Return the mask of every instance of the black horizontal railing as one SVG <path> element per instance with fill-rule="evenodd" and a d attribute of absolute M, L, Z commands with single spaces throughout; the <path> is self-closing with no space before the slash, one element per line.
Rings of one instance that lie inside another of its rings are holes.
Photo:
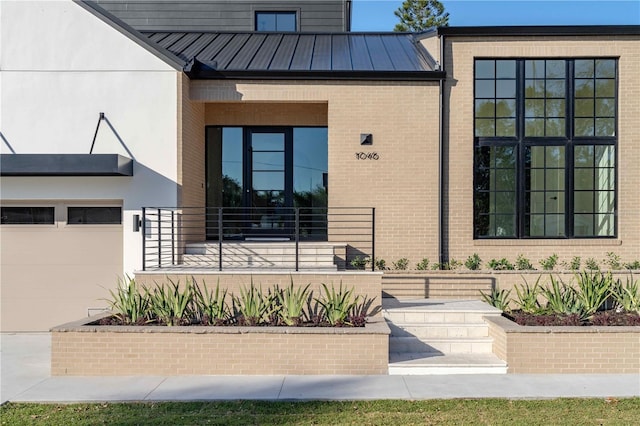
<path fill-rule="evenodd" d="M 340 269 L 375 269 L 375 209 L 356 207 L 255 207 L 251 208 L 235 207 L 216 207 L 212 208 L 196 207 L 143 207 L 142 212 L 142 242 L 143 270 L 175 267 L 214 268 L 221 270 L 228 268 L 256 267 L 300 270 L 302 268 L 333 267 Z"/>

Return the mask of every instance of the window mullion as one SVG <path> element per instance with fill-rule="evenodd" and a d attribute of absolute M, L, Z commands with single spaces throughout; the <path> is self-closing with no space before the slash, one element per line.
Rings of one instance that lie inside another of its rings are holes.
<path fill-rule="evenodd" d="M 525 227 L 525 150 L 523 143 L 525 128 L 525 105 L 525 97 L 524 60 L 517 60 L 516 65 L 516 115 L 517 119 L 516 128 L 517 145 L 516 143 L 517 153 L 516 174 L 516 220 L 517 238 L 523 238 L 525 235 L 524 231 Z"/>

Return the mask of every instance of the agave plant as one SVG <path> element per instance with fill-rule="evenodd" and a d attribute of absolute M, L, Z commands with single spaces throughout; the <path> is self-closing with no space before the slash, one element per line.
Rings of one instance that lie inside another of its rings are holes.
<path fill-rule="evenodd" d="M 193 292 L 194 290 L 194 313 L 203 323 L 214 324 L 221 324 L 228 320 L 230 316 L 229 306 L 226 303 L 227 290 L 220 291 L 219 282 L 216 284 L 215 291 L 208 289 L 207 285 L 203 281 L 203 290 L 194 280 Z"/>
<path fill-rule="evenodd" d="M 539 284 L 540 278 L 539 276 L 532 288 L 523 277 L 524 284 L 514 286 L 517 294 L 517 298 L 514 302 L 522 312 L 533 314 L 540 312 L 541 308 L 538 298 L 541 293 L 541 288 Z"/>
<path fill-rule="evenodd" d="M 576 292 L 572 287 L 567 285 L 559 279 L 550 276 L 551 286 L 543 287 L 542 292 L 543 296 L 547 299 L 546 308 L 545 306 L 546 311 L 551 313 L 568 315 L 571 314 L 582 314 L 582 310 L 579 302 L 578 301 Z"/>
<path fill-rule="evenodd" d="M 304 287 L 294 288 L 293 280 L 292 279 L 290 285 L 286 288 L 282 290 L 276 288 L 275 294 L 279 303 L 278 317 L 287 325 L 295 325 L 304 320 L 304 307 L 309 298 L 309 290 L 310 284 L 308 284 Z"/>
<path fill-rule="evenodd" d="M 619 279 L 613 289 L 612 294 L 615 300 L 617 310 L 621 310 L 627 312 L 635 312 L 640 314 L 640 286 L 638 280 L 634 280 L 632 274 L 627 278 L 625 286 Z"/>
<path fill-rule="evenodd" d="M 239 322 L 244 325 L 257 325 L 264 322 L 278 308 L 275 306 L 275 298 L 271 295 L 263 295 L 261 288 L 256 288 L 252 281 L 249 288 L 242 286 L 240 289 L 240 297 L 233 297 L 233 307 L 235 315 Z"/>
<path fill-rule="evenodd" d="M 575 275 L 579 291 L 576 292 L 576 299 L 585 317 L 590 318 L 603 306 L 614 290 L 614 281 L 610 273 L 604 274 L 600 272 L 584 272 Z"/>
<path fill-rule="evenodd" d="M 341 282 L 337 293 L 333 285 L 331 286 L 331 290 L 322 282 L 323 295 L 317 299 L 315 299 L 322 308 L 323 314 L 325 318 L 332 326 L 344 324 L 347 318 L 351 312 L 357 305 L 359 297 L 354 297 L 353 294 L 354 289 L 352 288 L 348 290 L 344 289 Z"/>
<path fill-rule="evenodd" d="M 194 292 L 192 282 L 188 280 L 183 290 L 181 290 L 179 282 L 175 283 L 170 280 L 170 284 L 155 287 L 152 292 L 148 290 L 151 310 L 158 320 L 169 326 L 174 326 L 189 320 L 192 309 L 192 304 L 194 297 Z"/>
<path fill-rule="evenodd" d="M 482 297 L 484 301 L 490 305 L 499 309 L 504 312 L 509 310 L 510 294 L 512 290 L 508 290 L 500 289 L 496 284 L 488 294 L 482 291 L 480 291 Z"/>
<path fill-rule="evenodd" d="M 149 301 L 146 295 L 141 294 L 136 283 L 135 279 L 126 276 L 126 282 L 122 279 L 118 278 L 118 286 L 115 292 L 109 289 L 111 296 L 111 300 L 105 299 L 109 304 L 111 309 L 120 320 L 125 324 L 135 324 L 144 319 L 148 319 L 149 311 Z"/>

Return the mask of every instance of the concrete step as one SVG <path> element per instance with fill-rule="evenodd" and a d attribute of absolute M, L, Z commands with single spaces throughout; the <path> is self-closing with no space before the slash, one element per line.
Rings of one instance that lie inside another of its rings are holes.
<path fill-rule="evenodd" d="M 446 300 L 424 299 L 389 299 L 387 298 L 383 300 L 383 314 L 386 319 L 399 326 L 405 324 L 435 323 L 468 324 L 473 323 L 480 324 L 484 323 L 483 316 L 501 315 L 501 311 L 485 303 L 478 300 Z"/>
<path fill-rule="evenodd" d="M 485 338 L 428 338 L 422 339 L 415 337 L 399 337 L 389 336 L 389 352 L 407 353 L 408 352 L 419 352 L 417 353 L 427 352 L 431 353 L 435 352 L 451 354 L 462 353 L 473 354 L 492 353 L 492 348 L 493 340 L 487 337 Z"/>
<path fill-rule="evenodd" d="M 471 338 L 488 337 L 488 327 L 486 323 L 430 323 L 426 324 L 422 323 L 410 323 L 398 325 L 392 322 L 388 322 L 391 332 L 391 336 L 404 337 L 433 338 Z"/>
<path fill-rule="evenodd" d="M 398 353 L 390 352 L 389 375 L 434 375 L 457 374 L 507 374 L 507 363 L 493 354 L 440 354 L 432 352 Z"/>

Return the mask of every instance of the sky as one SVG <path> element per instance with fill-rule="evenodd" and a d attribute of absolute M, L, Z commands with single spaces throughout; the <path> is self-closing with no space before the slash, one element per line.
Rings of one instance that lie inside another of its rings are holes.
<path fill-rule="evenodd" d="M 497 0 L 488 1 L 482 0 L 441 0 L 450 16 L 449 26 L 497 26 L 520 25 L 640 25 L 640 0 Z M 352 21 L 352 31 L 392 31 L 399 19 L 392 13 L 400 7 L 402 0 L 353 0 Z"/>

